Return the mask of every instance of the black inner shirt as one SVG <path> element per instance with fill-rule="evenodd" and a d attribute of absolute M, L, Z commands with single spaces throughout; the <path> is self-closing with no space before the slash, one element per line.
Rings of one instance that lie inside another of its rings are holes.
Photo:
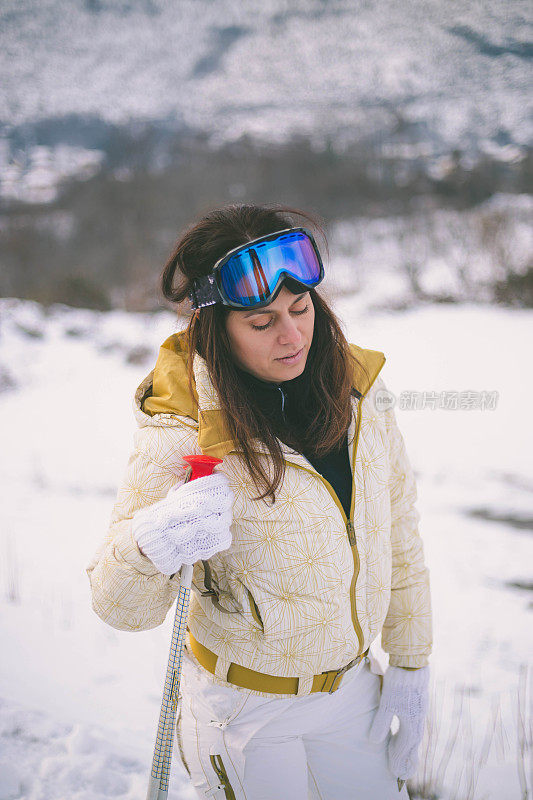
<path fill-rule="evenodd" d="M 309 422 L 312 411 L 310 404 L 310 353 L 304 370 L 301 375 L 291 380 L 275 383 L 262 380 L 248 372 L 238 368 L 239 373 L 246 385 L 253 391 L 255 403 L 260 406 L 267 417 L 273 424 L 277 437 L 286 443 L 283 432 L 289 430 L 296 432 L 304 429 Z M 349 458 L 347 436 L 347 432 L 342 443 L 336 450 L 320 457 L 312 452 L 302 452 L 302 454 L 312 465 L 331 485 L 343 507 L 347 517 L 349 517 L 352 491 L 352 475 Z"/>

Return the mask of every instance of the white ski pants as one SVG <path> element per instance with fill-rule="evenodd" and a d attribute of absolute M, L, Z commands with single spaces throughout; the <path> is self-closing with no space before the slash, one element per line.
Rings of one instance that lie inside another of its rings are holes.
<path fill-rule="evenodd" d="M 379 702 L 381 686 L 380 675 L 372 672 L 368 657 L 346 673 L 339 689 L 332 694 L 317 693 L 301 697 L 261 697 L 250 692 L 214 684 L 203 669 L 192 662 L 184 651 L 178 740 L 182 757 L 198 797 L 232 800 L 405 800 L 409 796 L 405 787 L 399 792 L 396 778 L 388 771 L 387 750 L 390 736 L 381 745 L 368 742 L 368 733 Z"/>

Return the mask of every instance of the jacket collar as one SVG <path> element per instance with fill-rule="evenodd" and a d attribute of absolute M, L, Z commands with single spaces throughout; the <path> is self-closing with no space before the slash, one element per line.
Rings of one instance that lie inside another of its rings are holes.
<path fill-rule="evenodd" d="M 225 426 L 218 396 L 209 376 L 205 360 L 195 353 L 193 359 L 194 384 L 192 397 L 189 391 L 187 369 L 187 335 L 186 330 L 170 335 L 161 345 L 155 367 L 136 390 L 134 401 L 134 411 L 140 425 L 155 424 L 150 418 L 158 414 L 187 417 L 198 426 L 198 442 L 201 452 L 221 459 L 236 448 Z M 353 378 L 353 386 L 362 398 L 367 394 L 386 361 L 385 355 L 379 351 L 367 349 L 351 344 L 350 349 L 367 371 L 356 369 Z M 303 457 L 282 443 L 282 450 L 288 460 L 308 462 Z M 267 453 L 266 447 L 257 441 L 257 451 Z"/>

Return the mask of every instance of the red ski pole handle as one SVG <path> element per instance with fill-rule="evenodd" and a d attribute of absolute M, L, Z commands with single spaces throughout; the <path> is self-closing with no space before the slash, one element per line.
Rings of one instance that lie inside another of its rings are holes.
<path fill-rule="evenodd" d="M 222 463 L 222 459 L 217 458 L 204 455 L 192 455 L 188 456 L 183 456 L 183 460 L 189 464 L 189 468 L 187 473 L 186 482 L 210 475 L 211 475 L 216 465 Z"/>
<path fill-rule="evenodd" d="M 218 464 L 222 463 L 222 459 L 203 455 L 191 455 L 182 457 L 189 465 L 185 479 L 185 483 L 203 477 L 207 476 L 212 474 L 214 469 Z M 206 575 L 210 575 L 210 569 L 208 564 L 206 561 L 202 561 Z"/>

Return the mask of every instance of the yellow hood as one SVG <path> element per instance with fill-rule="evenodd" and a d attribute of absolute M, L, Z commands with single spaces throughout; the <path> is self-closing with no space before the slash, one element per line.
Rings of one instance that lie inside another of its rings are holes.
<path fill-rule="evenodd" d="M 193 396 L 189 393 L 187 367 L 187 335 L 185 330 L 169 336 L 161 345 L 155 368 L 143 382 L 137 391 L 136 398 L 141 411 L 150 416 L 158 414 L 167 414 L 188 417 L 199 424 L 199 445 L 204 454 L 222 457 L 232 450 L 234 446 L 225 427 L 221 410 L 213 405 L 214 389 L 209 379 L 205 362 L 196 354 L 194 358 Z M 357 369 L 353 377 L 353 387 L 364 397 L 376 379 L 386 360 L 385 355 L 379 351 L 362 348 L 354 344 L 350 344 L 350 349 L 364 369 Z M 202 402 L 202 398 L 208 398 L 207 402 Z"/>

